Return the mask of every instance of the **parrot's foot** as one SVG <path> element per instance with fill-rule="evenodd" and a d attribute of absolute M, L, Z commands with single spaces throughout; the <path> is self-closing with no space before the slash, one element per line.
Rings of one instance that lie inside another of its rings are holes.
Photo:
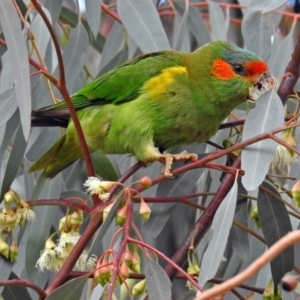
<path fill-rule="evenodd" d="M 175 161 L 186 160 L 184 161 L 195 159 L 197 159 L 198 155 L 194 153 L 189 153 L 186 151 L 183 152 L 179 154 L 172 154 L 168 153 L 164 154 L 160 154 L 157 160 L 165 164 L 162 170 L 162 175 L 167 176 L 165 177 L 171 178 L 174 176 L 173 175 L 171 171 L 173 162 Z"/>

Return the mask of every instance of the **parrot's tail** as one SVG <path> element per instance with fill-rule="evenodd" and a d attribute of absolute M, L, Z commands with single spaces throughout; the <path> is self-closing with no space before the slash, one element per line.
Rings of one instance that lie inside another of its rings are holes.
<path fill-rule="evenodd" d="M 34 163 L 29 170 L 29 172 L 33 172 L 45 169 L 44 170 L 46 177 L 52 178 L 65 168 L 70 165 L 73 161 L 77 159 L 79 155 L 76 155 L 76 151 L 72 151 L 72 148 L 67 154 L 65 150 L 64 144 L 66 140 L 66 135 L 64 135 L 36 162 Z"/>

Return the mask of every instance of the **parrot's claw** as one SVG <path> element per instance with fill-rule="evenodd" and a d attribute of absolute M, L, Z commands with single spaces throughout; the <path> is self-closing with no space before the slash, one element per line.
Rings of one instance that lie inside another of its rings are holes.
<path fill-rule="evenodd" d="M 198 157 L 198 155 L 194 153 L 189 153 L 186 151 L 183 152 L 179 154 L 172 154 L 168 153 L 159 155 L 159 156 L 158 160 L 163 163 L 164 163 L 164 166 L 162 170 L 162 175 L 163 175 L 169 178 L 173 178 L 173 175 L 171 171 L 173 162 L 175 161 L 186 160 L 184 161 L 195 159 L 199 158 Z"/>

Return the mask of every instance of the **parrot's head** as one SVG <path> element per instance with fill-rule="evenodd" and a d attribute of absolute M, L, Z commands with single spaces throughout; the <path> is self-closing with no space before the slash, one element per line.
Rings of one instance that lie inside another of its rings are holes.
<path fill-rule="evenodd" d="M 266 86 L 270 88 L 275 84 L 274 79 L 270 76 L 267 64 L 260 58 L 251 52 L 244 49 L 240 48 L 233 44 L 222 41 L 217 41 L 205 45 L 194 53 L 203 52 L 198 56 L 203 58 L 210 63 L 204 72 L 208 75 L 213 89 L 220 96 L 231 97 L 234 93 L 239 100 L 239 103 L 247 99 L 256 100 L 251 93 L 249 94 L 249 88 L 257 90 L 257 99 L 259 95 L 259 91 L 266 91 Z"/>

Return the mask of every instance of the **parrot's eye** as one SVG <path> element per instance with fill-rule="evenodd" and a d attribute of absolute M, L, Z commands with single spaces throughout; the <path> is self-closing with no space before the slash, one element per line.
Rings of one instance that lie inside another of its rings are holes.
<path fill-rule="evenodd" d="M 245 73 L 245 69 L 243 65 L 239 64 L 235 64 L 234 66 L 233 64 L 233 68 L 235 73 L 243 75 Z"/>

